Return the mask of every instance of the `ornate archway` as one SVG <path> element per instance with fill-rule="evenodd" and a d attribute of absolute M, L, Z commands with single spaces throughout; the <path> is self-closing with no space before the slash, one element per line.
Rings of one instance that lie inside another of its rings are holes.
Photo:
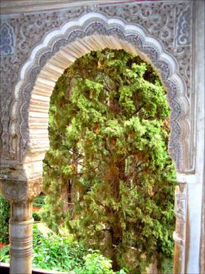
<path fill-rule="evenodd" d="M 12 161 L 4 162 L 7 169 L 1 184 L 1 191 L 8 200 L 12 201 L 13 209 L 10 232 L 11 238 L 11 263 L 14 267 L 11 273 L 16 273 L 14 261 L 18 260 L 20 269 L 26 269 L 31 272 L 31 242 L 32 238 L 31 231 L 32 226 L 31 215 L 31 201 L 39 192 L 41 188 L 42 160 L 49 145 L 48 136 L 48 119 L 49 99 L 56 81 L 62 73 L 74 60 L 90 51 L 106 48 L 120 49 L 139 54 L 159 70 L 163 82 L 168 91 L 168 98 L 171 110 L 171 133 L 169 145 L 169 150 L 179 172 L 186 173 L 194 170 L 194 159 L 190 140 L 193 134 L 190 119 L 190 107 L 187 95 L 187 83 L 180 71 L 181 64 L 172 53 L 166 50 L 160 38 L 154 37 L 138 24 L 131 24 L 120 18 L 110 17 L 98 12 L 88 12 L 76 19 L 71 20 L 46 34 L 42 40 L 35 46 L 27 59 L 21 67 L 18 80 L 15 86 L 14 95 L 10 109 L 9 124 L 9 138 L 8 145 Z M 177 249 L 176 266 L 178 272 L 185 272 L 185 261 L 186 221 L 187 206 L 186 201 L 186 184 L 178 187 L 176 199 L 176 209 L 177 223 L 175 237 Z M 16 236 L 16 231 L 27 227 L 27 234 L 22 234 L 20 238 Z M 178 34 L 178 42 L 183 43 L 184 38 L 179 27 Z M 185 12 L 189 13 L 189 5 L 185 10 L 178 27 L 186 19 Z M 15 218 L 21 211 L 21 223 L 17 222 Z M 7 150 L 6 146 L 2 148 Z"/>
<path fill-rule="evenodd" d="M 20 73 L 20 79 L 15 88 L 15 98 L 12 107 L 11 112 L 13 120 L 10 125 L 10 144 L 17 159 L 21 161 L 25 157 L 27 157 L 28 151 L 46 151 L 48 147 L 47 129 L 47 123 L 41 126 L 45 134 L 37 130 L 33 131 L 34 122 L 37 117 L 46 116 L 49 109 L 39 104 L 46 101 L 49 102 L 50 95 L 57 79 L 68 66 L 76 59 L 92 50 L 96 50 L 106 48 L 118 49 L 122 48 L 129 52 L 135 53 L 139 53 L 149 62 L 159 70 L 162 80 L 168 91 L 168 98 L 171 110 L 171 133 L 169 145 L 171 155 L 174 160 L 179 171 L 188 166 L 186 154 L 188 149 L 187 144 L 187 138 L 189 138 L 189 128 L 187 120 L 188 102 L 186 95 L 186 84 L 179 72 L 179 66 L 176 59 L 164 49 L 162 44 L 156 38 L 149 36 L 140 26 L 127 24 L 121 20 L 117 19 L 110 19 L 99 13 L 88 13 L 78 19 L 67 23 L 60 28 L 49 33 L 39 45 L 33 49 L 29 59 L 23 66 Z M 41 93 L 46 98 L 37 97 Z M 18 146 L 22 149 L 17 151 Z"/>

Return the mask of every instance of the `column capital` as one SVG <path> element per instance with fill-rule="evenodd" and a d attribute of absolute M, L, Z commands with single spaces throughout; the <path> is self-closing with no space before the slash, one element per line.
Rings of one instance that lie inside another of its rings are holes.
<path fill-rule="evenodd" d="M 42 176 L 40 176 L 35 178 L 23 180 L 19 180 L 15 178 L 6 178 L 0 179 L 0 192 L 7 201 L 13 202 L 32 201 L 35 197 L 39 195 L 42 189 Z"/>

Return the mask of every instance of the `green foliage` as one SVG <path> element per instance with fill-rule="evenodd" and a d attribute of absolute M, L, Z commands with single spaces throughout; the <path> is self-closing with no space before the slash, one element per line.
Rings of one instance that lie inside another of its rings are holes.
<path fill-rule="evenodd" d="M 9 245 L 5 246 L 4 248 L 0 249 L 0 262 L 10 263 L 9 262 L 10 257 L 9 252 Z"/>
<path fill-rule="evenodd" d="M 111 274 L 115 273 L 112 269 L 112 264 L 110 260 L 102 256 L 101 254 L 97 253 L 93 253 L 85 256 L 84 257 L 85 263 L 84 267 L 75 269 L 73 270 L 77 273 L 86 274 L 102 274 L 106 273 L 107 274 Z"/>
<path fill-rule="evenodd" d="M 70 239 L 64 239 L 52 233 L 46 237 L 40 232 L 36 225 L 34 225 L 33 232 L 33 267 L 52 270 L 61 271 L 72 271 L 72 273 L 92 274 L 96 274 L 105 273 L 109 274 L 116 273 L 112 269 L 112 265 L 110 260 L 104 257 L 98 252 L 84 247 L 71 241 Z M 7 246 L 0 251 L 0 262 L 9 262 L 9 246 Z M 126 272 L 121 271 L 122 274 Z"/>
<path fill-rule="evenodd" d="M 40 232 L 36 226 L 34 226 L 33 235 L 34 233 L 33 240 L 33 248 L 34 252 L 33 259 L 33 266 L 45 269 L 52 269 L 58 271 L 69 271 L 76 267 L 82 267 L 84 264 L 83 256 L 89 251 L 83 247 L 78 245 L 72 244 L 69 239 L 64 239 L 60 237 L 53 233 L 46 237 Z"/>
<path fill-rule="evenodd" d="M 170 113 L 165 91 L 156 72 L 138 56 L 131 55 L 121 50 L 106 50 L 93 52 L 78 59 L 58 80 L 51 99 L 49 133 L 50 131 L 50 149 L 46 156 L 44 163 L 44 191 L 47 195 L 45 209 L 42 215 L 44 220 L 57 232 L 60 224 L 66 223 L 71 232 L 75 234 L 77 239 L 93 248 L 98 248 L 107 256 L 112 259 L 114 268 L 127 267 L 129 271 L 136 273 L 142 272 L 155 256 L 161 261 L 163 257 L 172 257 L 173 245 L 172 235 L 174 223 L 174 213 L 173 209 L 175 180 L 175 168 L 167 152 L 169 131 L 169 122 L 168 118 Z M 72 207 L 65 208 L 67 201 L 61 199 L 69 182 L 72 182 Z"/>
<path fill-rule="evenodd" d="M 32 216 L 34 220 L 34 221 L 38 222 L 41 221 L 41 217 L 39 213 L 37 212 L 39 211 L 34 211 L 32 214 Z"/>
<path fill-rule="evenodd" d="M 161 265 L 162 273 L 164 274 L 168 274 L 173 273 L 174 269 L 173 268 L 173 258 L 165 257 L 163 258 L 162 259 Z"/>
<path fill-rule="evenodd" d="M 9 216 L 10 208 L 9 204 L 4 198 L 0 196 L 0 242 L 4 243 L 8 243 L 9 241 L 9 223 L 8 225 L 9 220 Z"/>
<path fill-rule="evenodd" d="M 42 207 L 45 203 L 45 195 L 42 195 L 42 194 L 38 196 L 34 199 L 33 205 L 34 207 L 38 207 L 39 209 L 42 208 Z M 41 214 L 39 210 L 35 211 L 37 210 L 34 210 L 32 216 L 33 214 L 34 221 L 39 221 L 37 222 L 41 221 Z"/>
<path fill-rule="evenodd" d="M 40 195 L 38 196 L 34 199 L 33 206 L 40 207 L 42 207 L 45 203 L 44 199 L 45 201 L 45 195 Z"/>

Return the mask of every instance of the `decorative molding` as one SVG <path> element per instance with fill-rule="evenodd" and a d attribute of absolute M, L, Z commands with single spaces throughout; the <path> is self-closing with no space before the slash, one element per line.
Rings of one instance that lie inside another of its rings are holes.
<path fill-rule="evenodd" d="M 191 41 L 191 27 L 189 23 L 191 20 L 191 7 L 189 6 L 187 6 L 185 10 L 181 11 L 181 12 L 178 17 L 178 20 L 176 28 L 177 28 L 177 43 L 179 46 L 183 46 L 190 45 Z"/>
<path fill-rule="evenodd" d="M 103 36 L 117 37 L 117 40 L 124 41 L 131 45 L 139 52 L 148 57 L 151 62 L 160 72 L 161 78 L 168 90 L 168 98 L 172 112 L 171 115 L 171 133 L 169 145 L 170 153 L 176 164 L 179 170 L 184 168 L 184 163 L 180 160 L 185 158 L 183 154 L 187 151 L 183 146 L 189 137 L 187 117 L 188 101 L 185 93 L 186 87 L 182 77 L 179 75 L 176 59 L 165 51 L 162 45 L 154 38 L 146 34 L 144 30 L 138 26 L 127 24 L 121 20 L 117 19 L 110 19 L 99 13 L 89 13 L 82 16 L 77 20 L 70 21 L 59 29 L 48 34 L 44 39 L 42 43 L 33 50 L 28 61 L 24 65 L 21 70 L 20 75 L 21 79 L 16 86 L 15 93 L 15 98 L 11 112 L 13 115 L 13 122 L 10 123 L 10 143 L 12 148 L 18 148 L 20 144 L 21 157 L 25 154 L 29 145 L 32 149 L 32 134 L 28 131 L 29 125 L 28 119 L 34 115 L 34 111 L 28 118 L 30 98 L 34 86 L 40 81 L 41 85 L 37 89 L 45 87 L 49 92 L 45 95 L 49 98 L 56 81 L 58 77 L 54 77 L 54 81 L 46 81 L 45 77 L 38 77 L 42 67 L 48 63 L 51 57 L 55 58 L 55 65 L 62 68 L 58 76 L 60 76 L 64 69 L 69 66 L 69 63 L 59 61 L 55 57 L 55 53 L 63 51 L 65 46 L 95 34 Z M 16 122 L 16 117 L 23 117 L 20 122 L 20 129 Z M 45 138 L 49 138 L 44 134 L 44 146 L 45 152 L 48 147 L 48 142 L 46 146 Z M 89 47 L 84 40 L 84 47 L 90 51 Z M 95 50 L 101 48 L 99 41 Z M 48 109 L 41 112 L 45 112 L 45 118 L 48 113 Z M 81 56 L 75 55 L 72 61 Z M 20 136 L 19 143 L 15 136 Z M 40 143 L 40 136 L 36 139 Z M 36 113 L 37 117 L 43 116 Z M 183 135 L 183 141 L 180 139 Z"/>
<path fill-rule="evenodd" d="M 0 26 L 0 56 L 7 55 L 9 55 L 14 54 L 15 50 L 15 36 L 13 28 L 8 23 L 3 21 L 1 25 Z"/>
<path fill-rule="evenodd" d="M 174 157 L 181 172 L 193 172 L 194 168 L 194 153 L 192 157 L 188 157 L 193 149 L 193 145 L 194 135 L 192 134 L 194 125 L 191 121 L 194 121 L 194 114 L 193 107 L 190 107 L 190 92 L 192 77 L 192 73 L 191 69 L 192 63 L 192 52 L 191 48 L 192 44 L 184 46 L 179 46 L 176 40 L 177 35 L 176 26 L 179 22 L 176 18 L 187 9 L 192 13 L 192 3 L 189 1 L 172 2 L 168 1 L 155 1 L 151 2 L 141 1 L 139 2 L 133 1 L 124 3 L 114 3 L 110 5 L 103 2 L 102 4 L 66 8 L 62 10 L 12 15 L 3 15 L 13 28 L 16 36 L 16 54 L 12 56 L 3 56 L 1 61 L 2 79 L 1 92 L 3 95 L 1 99 L 1 122 L 0 131 L 2 146 L 2 151 L 1 156 L 3 164 L 8 163 L 8 165 L 22 159 L 22 149 L 26 149 L 27 143 L 22 142 L 20 132 L 14 125 L 17 125 L 21 119 L 17 109 L 22 108 L 21 115 L 25 116 L 28 106 L 29 96 L 31 87 L 28 79 L 28 86 L 24 88 L 24 94 L 17 100 L 26 101 L 22 106 L 14 102 L 14 87 L 19 88 L 21 75 L 15 73 L 21 71 L 22 67 L 31 56 L 31 52 L 37 45 L 37 41 L 43 41 L 45 37 L 63 27 L 66 22 L 76 22 L 76 18 L 82 17 L 92 11 L 103 14 L 106 19 L 118 19 L 128 25 L 132 25 L 141 29 L 152 39 L 158 40 L 163 47 L 163 52 L 169 52 L 173 59 L 180 76 L 183 82 L 184 97 L 178 103 L 174 102 L 175 88 L 171 82 L 167 83 L 168 90 L 173 90 L 169 94 L 169 98 L 172 102 L 172 115 L 180 112 L 183 105 L 185 106 L 182 111 L 186 117 L 183 119 L 185 123 L 174 123 L 172 127 L 175 132 L 175 137 L 171 138 L 170 145 L 174 155 L 178 154 L 178 157 Z M 182 142 L 178 141 L 177 147 L 172 141 L 173 139 L 177 140 L 177 138 L 181 133 Z M 152 50 L 148 48 L 143 50 L 147 55 Z M 166 64 L 162 63 L 159 69 L 163 70 L 163 65 L 166 70 Z M 191 20 L 188 16 L 187 24 L 191 25 Z M 21 127 L 21 131 L 24 131 L 25 123 Z M 178 118 L 172 116 L 172 121 Z M 14 103 L 11 111 L 11 102 Z M 10 130 L 7 129 L 10 124 Z M 186 106 L 189 111 L 185 110 Z M 182 155 L 184 151 L 186 155 Z M 34 73 L 38 70 L 37 67 Z M 115 35 L 113 31 L 112 35 Z"/>
<path fill-rule="evenodd" d="M 31 179 L 27 181 L 23 181 L 15 179 L 1 179 L 0 182 L 0 191 L 4 198 L 9 201 L 17 203 L 18 202 L 28 201 L 32 201 L 35 197 L 39 195 L 42 189 L 42 178 L 36 178 L 31 180 Z"/>
<path fill-rule="evenodd" d="M 46 10 L 56 10 L 61 9 L 70 8 L 74 6 L 82 6 L 91 5 L 89 6 L 98 5 L 105 5 L 110 6 L 118 4 L 142 3 L 143 2 L 150 3 L 150 4 L 158 2 L 171 3 L 178 3 L 179 1 L 179 0 L 125 0 L 84 0 L 86 1 L 80 0 L 57 0 L 59 1 L 53 0 L 29 0 L 29 2 L 24 0 L 1 0 L 0 4 L 1 6 L 0 13 L 3 14 L 12 14 L 30 12 L 36 12 Z M 180 1 L 180 3 L 186 3 L 192 1 L 190 0 L 180 0 Z"/>
<path fill-rule="evenodd" d="M 124 2 L 124 0 L 103 0 L 105 1 L 99 0 L 85 0 L 87 1 L 79 0 L 74 0 L 76 1 L 70 0 L 57 0 L 59 1 L 53 0 L 29 0 L 29 2 L 24 0 L 1 0 L 1 8 L 0 12 L 3 14 L 12 13 L 17 13 L 39 11 L 45 10 L 54 9 L 66 8 L 78 5 L 80 6 L 89 5 L 87 4 L 93 5 L 103 3 L 109 4 L 116 3 Z M 136 2 L 136 0 L 130 0 L 125 1 L 128 2 Z M 146 0 L 137 0 L 138 1 L 148 1 Z M 157 0 L 147 0 L 150 1 L 159 1 Z"/>
<path fill-rule="evenodd" d="M 31 0 L 32 6 L 13 7 L 13 14 L 2 14 L 2 24 L 6 22 L 6 33 L 3 28 L 3 34 L 8 33 L 9 39 L 3 39 L 0 45 L 1 56 L 0 117 L 0 152 L 1 156 L 0 165 L 3 171 L 0 182 L 0 190 L 3 196 L 17 206 L 25 205 L 41 192 L 41 180 L 40 175 L 42 171 L 41 160 L 49 145 L 47 128 L 48 118 L 49 98 L 56 81 L 66 67 L 70 65 L 74 60 L 87 52 L 105 47 L 121 48 L 134 53 L 138 52 L 151 61 L 154 66 L 161 72 L 162 80 L 168 91 L 168 99 L 172 110 L 171 117 L 171 137 L 169 142 L 171 154 L 175 161 L 179 171 L 177 181 L 181 182 L 176 190 L 175 209 L 176 219 L 175 242 L 175 273 L 184 273 L 187 269 L 187 257 L 191 266 L 193 261 L 190 250 L 196 237 L 193 221 L 189 219 L 190 215 L 189 211 L 193 205 L 188 190 L 194 191 L 194 187 L 200 187 L 201 180 L 199 175 L 204 157 L 199 158 L 200 143 L 199 139 L 203 140 L 202 127 L 203 117 L 199 115 L 201 110 L 196 109 L 196 105 L 202 107 L 203 82 L 201 70 L 203 64 L 201 50 L 203 38 L 203 28 L 199 27 L 202 21 L 197 13 L 203 13 L 204 1 L 181 0 L 131 1 L 103 1 L 88 1 L 84 6 L 80 0 L 69 5 L 67 0 L 53 1 L 35 0 L 41 5 L 33 5 L 35 1 Z M 196 128 L 196 110 L 200 131 Z M 204 240 L 201 245 L 201 254 L 204 254 Z M 28 243 L 22 237 L 22 248 Z M 201 272 L 204 268 L 204 260 L 201 260 Z M 35 176 L 39 178 L 26 180 L 25 178 Z M 14 237 L 13 246 L 19 241 Z M 10 5 L 10 1 L 3 1 L 5 5 Z M 27 254 L 26 248 L 20 255 Z M 204 219 L 204 203 L 203 208 L 202 222 Z M 202 240 L 204 235 L 203 227 L 201 234 Z M 32 249 L 28 247 L 28 257 Z M 195 157 L 197 152 L 197 156 L 195 168 Z M 24 168 L 19 164 L 24 162 Z M 9 173 L 14 178 L 8 178 Z M 8 45 L 8 51 L 4 45 Z M 201 44 L 197 46 L 198 40 Z M 13 262 L 11 265 L 18 265 Z M 17 273 L 22 271 L 12 271 Z"/>

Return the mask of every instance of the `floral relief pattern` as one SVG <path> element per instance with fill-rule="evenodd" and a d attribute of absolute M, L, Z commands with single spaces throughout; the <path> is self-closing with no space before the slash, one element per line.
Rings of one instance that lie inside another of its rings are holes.
<path fill-rule="evenodd" d="M 119 18 L 128 24 L 132 24 L 137 25 L 144 29 L 147 34 L 161 42 L 166 51 L 172 55 L 176 60 L 179 66 L 179 71 L 186 85 L 188 99 L 190 94 L 190 82 L 192 78 L 191 66 L 192 62 L 191 29 L 192 2 L 162 2 L 154 1 L 152 2 L 136 2 L 112 4 L 107 5 L 103 4 L 88 6 L 71 7 L 63 10 L 29 13 L 10 15 L 6 16 L 6 20 L 13 31 L 10 39 L 16 39 L 16 50 L 9 54 L 1 54 L 1 89 L 0 93 L 1 99 L 1 122 L 0 131 L 3 148 L 2 154 L 4 159 L 16 159 L 16 151 L 12 152 L 12 148 L 9 142 L 9 136 L 8 129 L 11 117 L 9 113 L 11 104 L 13 100 L 13 91 L 19 77 L 18 72 L 29 57 L 31 50 L 37 46 L 48 33 L 60 27 L 73 18 L 77 18 L 91 11 L 95 11 L 104 14 L 109 18 Z M 24 103 L 21 107 L 23 116 L 27 113 L 28 103 Z M 24 97 L 29 103 L 29 93 L 25 93 L 30 89 L 29 82 L 27 89 L 24 89 Z M 147 47 L 144 52 L 152 55 L 157 54 Z M 39 68 L 30 76 L 34 79 L 39 72 Z M 160 66 L 166 72 L 167 69 L 165 64 L 161 63 Z M 174 144 L 169 144 L 177 150 L 181 149 Z M 100 26 L 96 26 L 96 32 L 101 32 Z M 72 33 L 71 35 L 76 38 L 78 34 Z M 169 96 L 174 96 L 173 87 L 172 92 Z M 24 130 L 25 122 L 20 131 Z M 174 128 L 176 132 L 181 129 Z M 113 30 L 115 34 L 118 30 Z M 16 139 L 20 136 L 14 136 Z M 118 33 L 118 37 L 122 34 Z M 180 105 L 178 111 L 180 113 Z M 41 62 L 43 63 L 43 56 Z"/>
<path fill-rule="evenodd" d="M 158 60 L 158 51 L 150 45 L 144 43 L 140 38 L 135 35 L 130 35 L 125 37 L 123 32 L 117 27 L 108 28 L 104 25 L 97 22 L 93 23 L 85 30 L 75 30 L 70 33 L 69 37 L 65 37 L 57 41 L 53 46 L 52 50 L 43 53 L 40 57 L 26 80 L 26 85 L 22 87 L 19 99 L 20 103 L 18 106 L 19 117 L 15 117 L 11 112 L 11 107 L 14 101 L 14 88 L 19 79 L 19 73 L 24 64 L 28 59 L 33 49 L 40 44 L 46 35 L 54 30 L 58 29 L 66 23 L 89 12 L 97 12 L 103 14 L 109 18 L 118 18 L 127 24 L 136 25 L 143 29 L 148 36 L 152 37 L 161 43 L 165 52 L 169 53 L 176 61 L 179 69 L 179 73 L 184 82 L 186 89 L 186 96 L 189 100 L 191 96 L 192 72 L 192 64 L 193 60 L 192 53 L 192 2 L 186 1 L 174 2 L 164 1 L 152 1 L 128 2 L 122 3 L 79 6 L 63 9 L 20 14 L 4 15 L 4 20 L 1 25 L 0 32 L 0 62 L 1 75 L 0 98 L 0 153 L 4 161 L 16 161 L 21 153 L 26 149 L 28 139 L 28 110 L 30 99 L 31 90 L 35 82 L 37 76 L 48 59 L 65 44 L 74 40 L 78 37 L 83 37 L 95 33 L 114 35 L 126 40 L 141 50 L 152 60 Z M 177 100 L 178 89 L 173 82 L 168 80 L 170 71 L 166 62 L 161 61 L 153 64 L 161 71 L 161 75 L 169 90 L 168 97 L 172 111 L 171 116 L 171 121 L 172 135 L 169 145 L 172 152 L 172 156 L 178 166 L 180 152 L 181 154 L 182 146 L 179 141 L 181 130 L 178 119 L 182 114 L 182 106 Z M 21 190 L 17 186 L 17 182 L 7 180 L 7 184 L 0 184 L 0 187 L 8 199 L 13 200 L 17 199 L 22 201 L 26 199 L 32 200 L 40 191 L 41 187 L 41 180 L 37 179 L 28 183 L 22 182 Z M 182 186 L 176 195 L 176 200 L 175 211 L 177 219 L 176 239 L 175 240 L 179 248 L 179 257 L 182 261 L 185 249 L 184 245 L 186 210 L 186 194 Z M 8 131 L 11 123 L 17 123 L 19 127 L 17 134 Z M 194 120 L 192 116 L 194 112 L 190 107 L 189 116 L 189 121 Z M 11 140 L 16 140 L 17 146 L 13 146 Z"/>
<path fill-rule="evenodd" d="M 6 55 L 10 55 L 14 53 L 15 41 L 15 37 L 13 33 L 13 29 L 8 23 L 4 22 L 3 22 L 0 27 L 0 56 Z"/>
<path fill-rule="evenodd" d="M 180 13 L 180 11 L 177 15 L 177 40 L 176 38 L 177 45 L 182 46 L 186 45 L 190 45 L 191 41 L 191 23 L 190 25 L 191 19 L 191 7 L 189 6 Z M 178 9 L 177 10 L 178 12 Z"/>

